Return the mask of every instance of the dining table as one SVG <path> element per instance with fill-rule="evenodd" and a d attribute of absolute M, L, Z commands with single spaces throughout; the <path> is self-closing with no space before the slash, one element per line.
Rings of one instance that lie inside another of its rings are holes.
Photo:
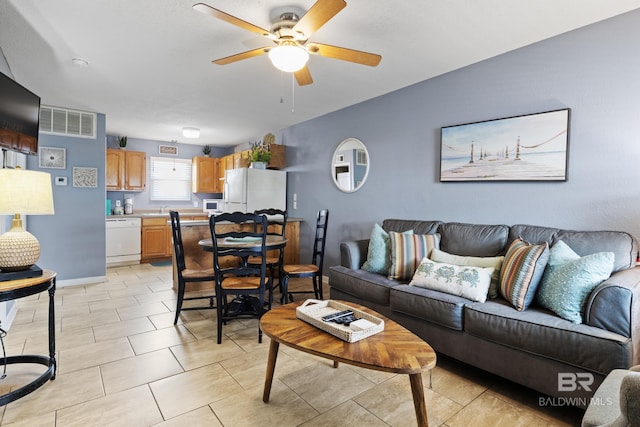
<path fill-rule="evenodd" d="M 222 249 L 239 248 L 258 253 L 262 251 L 261 242 L 260 238 L 226 238 L 217 238 L 217 246 Z M 228 313 L 243 313 L 256 312 L 260 309 L 258 299 L 254 297 L 246 296 L 240 296 L 229 303 Z M 285 237 L 274 235 L 267 235 L 265 243 L 265 251 L 279 250 L 285 247 L 288 241 Z M 198 244 L 204 251 L 213 252 L 214 247 L 212 238 L 206 238 L 199 241 Z"/>
<path fill-rule="evenodd" d="M 217 238 L 217 244 L 219 248 L 242 248 L 259 252 L 261 251 L 261 243 L 259 238 L 236 238 L 238 239 L 230 238 Z M 269 251 L 272 250 L 278 250 L 284 248 L 288 241 L 285 237 L 273 235 L 266 235 L 265 250 Z M 199 241 L 198 244 L 202 249 L 209 252 L 213 251 L 213 238 L 207 238 Z"/>

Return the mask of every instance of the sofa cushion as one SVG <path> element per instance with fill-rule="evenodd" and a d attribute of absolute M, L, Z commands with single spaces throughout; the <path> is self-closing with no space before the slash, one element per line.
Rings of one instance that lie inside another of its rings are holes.
<path fill-rule="evenodd" d="M 582 315 L 587 298 L 593 289 L 609 277 L 613 268 L 614 256 L 613 252 L 601 252 L 581 257 L 574 252 L 564 241 L 558 241 L 551 249 L 548 263 L 536 296 L 536 301 L 542 306 L 551 310 L 563 318 L 577 324 L 582 323 Z"/>
<path fill-rule="evenodd" d="M 496 298 L 498 294 L 500 271 L 504 258 L 504 256 L 491 257 L 478 257 L 454 255 L 435 248 L 431 252 L 430 259 L 437 262 L 442 262 L 462 266 L 485 267 L 492 267 L 494 268 L 488 293 L 488 298 Z"/>
<path fill-rule="evenodd" d="M 557 233 L 556 240 L 561 240 L 571 247 L 578 255 L 583 256 L 598 252 L 613 252 L 615 256 L 614 266 L 613 271 L 615 272 L 635 266 L 637 254 L 637 246 L 635 241 L 632 236 L 625 232 L 611 231 L 579 231 L 561 230 Z"/>
<path fill-rule="evenodd" d="M 394 287 L 390 291 L 390 304 L 393 311 L 402 313 L 445 327 L 459 331 L 463 331 L 463 311 L 465 304 L 469 303 L 469 300 L 461 297 L 415 286 L 407 285 L 399 285 Z"/>
<path fill-rule="evenodd" d="M 538 244 L 547 243 L 550 247 L 554 244 L 557 235 L 560 230 L 555 228 L 540 226 L 518 224 L 510 227 L 509 233 L 509 237 L 507 245 L 508 246 L 515 240 L 520 239 L 532 243 Z"/>
<path fill-rule="evenodd" d="M 417 220 L 391 219 L 385 219 L 382 224 L 383 229 L 388 232 L 393 231 L 398 232 L 402 232 L 413 229 L 415 234 L 435 234 L 441 221 Z"/>
<path fill-rule="evenodd" d="M 389 235 L 380 225 L 376 223 L 372 230 L 368 246 L 367 258 L 361 268 L 366 271 L 387 275 L 391 264 L 390 249 Z M 413 234 L 413 230 L 404 231 L 405 234 Z"/>
<path fill-rule="evenodd" d="M 505 225 L 484 225 L 460 223 L 443 223 L 438 228 L 438 232 L 441 236 L 441 242 L 440 249 L 449 253 L 464 256 L 478 256 L 482 257 L 503 255 L 508 237 L 509 227 Z"/>
<path fill-rule="evenodd" d="M 407 234 L 394 232 L 390 232 L 389 235 L 391 250 L 391 264 L 389 271 L 388 278 L 394 280 L 407 281 L 411 279 L 417 267 L 423 258 L 428 257 L 432 249 L 439 247 L 440 236 L 437 234 Z"/>
<path fill-rule="evenodd" d="M 496 299 L 481 303 L 469 302 L 464 308 L 464 328 L 466 333 L 509 347 L 556 360 L 604 374 L 615 368 L 622 366 L 629 366 L 633 350 L 631 339 L 602 329 L 581 324 L 577 325 L 561 318 L 548 310 L 538 307 L 532 307 L 526 311 L 518 311 L 513 309 L 507 301 Z"/>
<path fill-rule="evenodd" d="M 537 245 L 528 243 L 520 239 L 516 239 L 509 247 L 505 256 L 500 275 L 500 294 L 518 310 L 522 311 L 527 309 L 533 300 L 535 293 L 543 274 L 549 255 L 549 248 L 547 243 Z"/>
<path fill-rule="evenodd" d="M 629 233 L 616 231 L 581 231 L 563 230 L 547 227 L 518 224 L 510 227 L 508 244 L 519 238 L 532 243 L 541 243 L 546 242 L 551 246 L 561 240 L 570 246 L 578 255 L 583 256 L 598 252 L 613 252 L 615 256 L 614 272 L 629 268 L 636 265 L 637 243 Z"/>
<path fill-rule="evenodd" d="M 370 301 L 380 305 L 389 306 L 389 293 L 391 288 L 400 284 L 396 281 L 390 280 L 385 276 L 361 270 L 355 270 L 340 266 L 332 266 L 329 270 L 329 280 L 332 288 L 336 288 L 345 293 L 354 296 L 363 301 L 362 303 L 366 305 L 366 301 Z"/>
<path fill-rule="evenodd" d="M 424 258 L 417 268 L 413 277 L 409 284 L 463 297 L 475 301 L 482 302 L 486 301 L 487 296 L 494 268 L 490 267 L 485 268 L 469 266 L 459 266 L 454 264 L 440 263 Z"/>

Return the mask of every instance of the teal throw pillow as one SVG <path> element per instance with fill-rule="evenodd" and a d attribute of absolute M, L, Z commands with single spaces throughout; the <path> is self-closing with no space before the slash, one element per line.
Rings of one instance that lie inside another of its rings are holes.
<path fill-rule="evenodd" d="M 614 264 L 614 254 L 610 252 L 601 252 L 581 257 L 577 254 L 563 241 L 559 241 L 551 248 L 549 261 L 536 296 L 536 301 L 542 306 L 554 312 L 563 318 L 577 324 L 582 323 L 582 316 L 587 298 L 594 288 L 610 277 Z"/>
<path fill-rule="evenodd" d="M 367 259 L 361 268 L 366 271 L 386 275 L 388 274 L 391 263 L 389 235 L 377 222 L 372 230 L 368 247 Z M 413 234 L 413 230 L 404 231 L 404 234 Z"/>

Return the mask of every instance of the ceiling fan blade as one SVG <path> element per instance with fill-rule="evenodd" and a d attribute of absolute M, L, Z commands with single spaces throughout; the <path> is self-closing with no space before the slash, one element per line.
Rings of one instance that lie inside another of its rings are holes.
<path fill-rule="evenodd" d="M 299 86 L 302 86 L 307 85 L 313 83 L 313 80 L 310 74 L 308 67 L 306 65 L 301 69 L 299 70 L 294 73 L 296 79 Z"/>
<path fill-rule="evenodd" d="M 271 48 L 267 47 L 259 48 L 237 54 L 222 58 L 212 61 L 212 63 L 219 65 L 225 65 L 242 60 L 258 56 L 267 52 Z"/>
<path fill-rule="evenodd" d="M 309 53 L 332 58 L 356 63 L 375 67 L 381 62 L 381 55 L 346 48 L 316 43 L 310 43 L 306 45 L 306 47 Z"/>
<path fill-rule="evenodd" d="M 203 3 L 198 3 L 193 5 L 194 9 L 200 12 L 234 25 L 246 30 L 266 36 L 269 36 L 270 32 L 267 30 L 245 21 L 241 19 L 214 8 Z"/>
<path fill-rule="evenodd" d="M 307 38 L 321 27 L 343 9 L 348 4 L 343 0 L 318 0 L 300 19 L 297 24 L 293 27 L 293 31 L 300 32 Z"/>

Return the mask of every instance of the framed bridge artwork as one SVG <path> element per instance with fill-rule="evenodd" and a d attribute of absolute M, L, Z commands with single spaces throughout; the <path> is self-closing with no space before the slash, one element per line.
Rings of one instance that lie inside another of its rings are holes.
<path fill-rule="evenodd" d="M 441 128 L 440 182 L 497 181 L 567 181 L 569 131 L 570 108 L 558 110 L 445 127 Z"/>

